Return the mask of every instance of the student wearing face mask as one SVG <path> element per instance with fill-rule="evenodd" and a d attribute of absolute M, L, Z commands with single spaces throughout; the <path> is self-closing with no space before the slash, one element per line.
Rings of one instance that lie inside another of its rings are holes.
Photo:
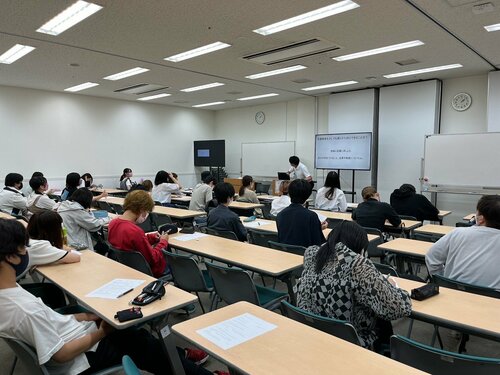
<path fill-rule="evenodd" d="M 123 205 L 124 213 L 110 222 L 108 229 L 108 240 L 112 246 L 118 249 L 127 251 L 137 251 L 142 254 L 150 266 L 155 277 L 160 277 L 165 273 L 166 267 L 166 262 L 161 249 L 168 247 L 168 233 L 164 233 L 160 234 L 157 232 L 146 234 L 137 224 L 141 224 L 147 219 L 149 214 L 154 209 L 154 202 L 149 194 L 145 191 L 140 190 L 136 190 L 127 194 Z"/>
<path fill-rule="evenodd" d="M 93 176 L 89 173 L 84 173 L 81 177 L 82 181 L 83 179 L 84 185 L 85 187 L 91 190 L 95 189 L 97 187 L 93 182 Z"/>
<path fill-rule="evenodd" d="M 23 188 L 23 176 L 17 173 L 9 173 L 5 178 L 5 187 L 0 192 L 0 211 L 7 213 L 16 215 L 20 215 L 27 214 L 27 209 L 28 205 L 27 203 L 27 199 L 21 191 Z"/>

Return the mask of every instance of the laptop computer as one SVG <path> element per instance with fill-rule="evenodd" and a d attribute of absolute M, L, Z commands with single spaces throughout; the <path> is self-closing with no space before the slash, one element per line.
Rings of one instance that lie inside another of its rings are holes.
<path fill-rule="evenodd" d="M 278 175 L 278 180 L 290 180 L 290 177 L 288 173 L 286 172 L 279 172 L 277 173 Z"/>

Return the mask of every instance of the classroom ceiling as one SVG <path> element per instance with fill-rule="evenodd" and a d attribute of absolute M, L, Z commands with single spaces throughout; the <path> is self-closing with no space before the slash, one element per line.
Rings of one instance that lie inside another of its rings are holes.
<path fill-rule="evenodd" d="M 71 95 L 85 95 L 137 101 L 138 95 L 113 92 L 118 89 L 144 83 L 160 85 L 170 96 L 148 102 L 159 104 L 187 107 L 210 102 L 225 101 L 222 105 L 206 107 L 209 111 L 290 100 L 308 96 L 436 78 L 443 79 L 486 73 L 500 67 L 500 31 L 487 33 L 482 26 L 500 22 L 500 0 L 483 1 L 455 0 L 355 0 L 360 6 L 355 9 L 265 37 L 251 31 L 266 25 L 335 3 L 340 0 L 196 0 L 95 0 L 103 9 L 58 36 L 36 33 L 40 26 L 72 4 L 76 0 L 0 0 L 0 55 L 17 43 L 33 46 L 35 50 L 12 64 L 0 64 L 0 85 L 23 87 L 62 92 L 66 88 L 90 81 L 100 85 Z M 246 56 L 314 38 L 336 45 L 338 49 L 269 66 L 244 60 Z M 338 63 L 332 57 L 419 39 L 426 45 Z M 232 47 L 177 63 L 165 61 L 166 57 L 217 41 L 229 43 Z M 382 75 L 456 63 L 463 64 L 462 68 L 391 79 Z M 305 65 L 307 69 L 250 81 L 245 76 L 298 64 Z M 103 77 L 135 67 L 148 68 L 148 72 L 116 81 L 104 81 Z M 351 80 L 360 82 L 349 86 L 306 92 L 301 88 Z M 226 85 L 187 94 L 178 90 L 219 81 Z M 235 99 L 270 93 L 280 94 L 273 97 L 242 102 Z M 402 66 L 395 62 L 417 60 L 412 65 Z M 491 3 L 486 7 L 476 5 Z"/>

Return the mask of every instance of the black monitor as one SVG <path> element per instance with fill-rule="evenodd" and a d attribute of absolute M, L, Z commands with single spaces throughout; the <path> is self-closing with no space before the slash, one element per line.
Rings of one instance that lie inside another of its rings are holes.
<path fill-rule="evenodd" d="M 209 166 L 218 167 L 225 167 L 225 140 L 207 140 L 205 141 L 194 141 L 194 165 L 196 166 L 211 167 Z"/>
<path fill-rule="evenodd" d="M 290 180 L 290 175 L 286 172 L 280 172 L 276 173 L 278 174 L 278 180 Z"/>

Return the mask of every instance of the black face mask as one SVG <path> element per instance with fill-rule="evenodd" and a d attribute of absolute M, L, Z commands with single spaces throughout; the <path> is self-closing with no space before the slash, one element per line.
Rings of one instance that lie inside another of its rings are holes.
<path fill-rule="evenodd" d="M 20 183 L 20 186 L 18 190 L 22 190 L 23 188 L 23 183 Z"/>
<path fill-rule="evenodd" d="M 14 264 L 8 261 L 6 261 L 7 263 L 13 267 L 16 273 L 16 278 L 24 273 L 28 266 L 29 262 L 29 255 L 27 251 L 25 254 L 16 254 L 21 260 L 22 261 L 18 264 Z"/>
<path fill-rule="evenodd" d="M 91 180 L 85 180 L 85 187 L 89 188 L 91 185 Z"/>

